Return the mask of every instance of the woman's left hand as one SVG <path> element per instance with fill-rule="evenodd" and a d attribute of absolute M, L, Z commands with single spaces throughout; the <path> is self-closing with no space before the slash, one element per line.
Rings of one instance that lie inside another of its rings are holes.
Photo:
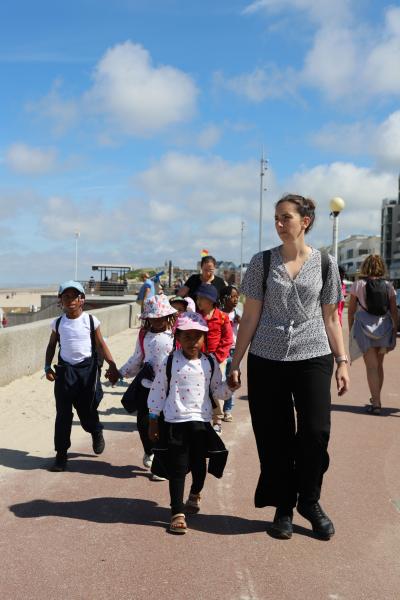
<path fill-rule="evenodd" d="M 338 366 L 336 370 L 335 376 L 336 378 L 338 395 L 341 396 L 345 394 L 349 390 L 350 380 L 347 365 L 345 362 L 341 362 Z"/>

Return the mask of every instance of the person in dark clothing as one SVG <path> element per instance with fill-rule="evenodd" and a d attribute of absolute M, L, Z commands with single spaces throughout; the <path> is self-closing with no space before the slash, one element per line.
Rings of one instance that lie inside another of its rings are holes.
<path fill-rule="evenodd" d="M 109 370 L 116 374 L 118 370 L 100 331 L 100 322 L 93 316 L 83 312 L 85 297 L 84 289 L 79 282 L 68 281 L 60 285 L 58 294 L 65 314 L 51 322 L 52 331 L 46 352 L 45 369 L 46 379 L 55 383 L 54 389 L 56 404 L 55 439 L 56 458 L 51 470 L 56 471 L 64 471 L 67 464 L 67 452 L 71 444 L 70 438 L 73 414 L 72 407 L 77 411 L 83 429 L 91 434 L 94 454 L 101 454 L 105 446 L 102 429 L 97 410 L 96 391 L 98 379 L 98 363 L 96 347 L 100 347 L 105 360 L 109 366 Z M 58 362 L 53 371 L 52 362 L 58 342 L 60 346 Z"/>
<path fill-rule="evenodd" d="M 206 256 L 201 259 L 201 274 L 192 274 L 181 289 L 176 294 L 183 297 L 190 296 L 195 302 L 196 300 L 197 291 L 201 284 L 212 284 L 217 290 L 217 297 L 220 297 L 221 292 L 227 285 L 221 277 L 215 275 L 216 261 L 213 256 Z"/>

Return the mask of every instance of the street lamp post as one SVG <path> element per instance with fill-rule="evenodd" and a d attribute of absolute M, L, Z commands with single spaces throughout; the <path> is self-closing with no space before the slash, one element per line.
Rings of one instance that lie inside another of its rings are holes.
<path fill-rule="evenodd" d="M 245 224 L 244 221 L 241 221 L 241 237 L 240 256 L 240 284 L 242 283 L 243 273 L 243 240 L 244 228 Z"/>
<path fill-rule="evenodd" d="M 259 212 L 259 251 L 263 250 L 262 249 L 262 231 L 263 209 L 263 192 L 265 191 L 264 184 L 264 176 L 266 171 L 268 167 L 268 160 L 264 159 L 264 149 L 262 149 L 262 153 L 260 163 L 260 189 Z"/>
<path fill-rule="evenodd" d="M 330 202 L 330 208 L 331 212 L 330 214 L 333 218 L 333 227 L 332 248 L 332 252 L 337 262 L 338 256 L 338 221 L 340 212 L 344 209 L 345 203 L 343 199 L 339 197 L 333 197 Z"/>
<path fill-rule="evenodd" d="M 78 240 L 80 236 L 80 232 L 78 231 L 76 231 L 74 235 L 75 235 L 75 279 L 76 282 L 78 278 Z"/>

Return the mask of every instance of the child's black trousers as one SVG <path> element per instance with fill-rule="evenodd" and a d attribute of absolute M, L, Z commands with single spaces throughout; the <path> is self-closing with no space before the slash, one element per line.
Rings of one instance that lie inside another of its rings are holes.
<path fill-rule="evenodd" d="M 54 391 L 55 391 L 56 407 L 55 434 L 54 439 L 56 453 L 66 453 L 71 444 L 70 439 L 73 415 L 72 408 L 76 410 L 82 427 L 86 432 L 93 433 L 103 428 L 99 420 L 95 395 L 98 373 L 97 359 L 93 357 L 88 358 L 76 365 L 71 365 L 60 358 L 56 367 L 56 377 Z"/>
<path fill-rule="evenodd" d="M 249 353 L 248 358 L 248 397 L 253 429 L 255 435 L 260 463 L 261 472 L 255 495 L 255 507 L 271 506 L 289 508 L 296 506 L 297 501 L 304 503 L 313 503 L 318 501 L 320 497 L 323 475 L 329 467 L 329 456 L 327 450 L 330 434 L 330 417 L 331 401 L 330 390 L 333 367 L 333 359 L 332 354 L 299 361 L 278 361 L 268 360 Z"/>
<path fill-rule="evenodd" d="M 197 494 L 203 489 L 207 471 L 206 454 L 208 435 L 203 423 L 193 422 L 186 422 L 173 425 L 177 440 L 169 441 L 168 448 L 170 471 L 169 486 L 171 501 L 171 514 L 184 513 L 184 495 L 185 477 L 190 469 L 192 476 L 192 482 L 190 493 Z"/>

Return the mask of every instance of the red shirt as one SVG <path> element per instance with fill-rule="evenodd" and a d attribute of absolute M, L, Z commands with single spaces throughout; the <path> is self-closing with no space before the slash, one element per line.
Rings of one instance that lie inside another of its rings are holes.
<path fill-rule="evenodd" d="M 228 358 L 233 341 L 233 337 L 232 328 L 229 319 L 229 315 L 216 308 L 215 308 L 211 317 L 206 316 L 200 310 L 200 313 L 207 322 L 209 329 L 207 333 L 207 347 L 202 350 L 214 354 L 218 362 L 221 363 Z"/>

